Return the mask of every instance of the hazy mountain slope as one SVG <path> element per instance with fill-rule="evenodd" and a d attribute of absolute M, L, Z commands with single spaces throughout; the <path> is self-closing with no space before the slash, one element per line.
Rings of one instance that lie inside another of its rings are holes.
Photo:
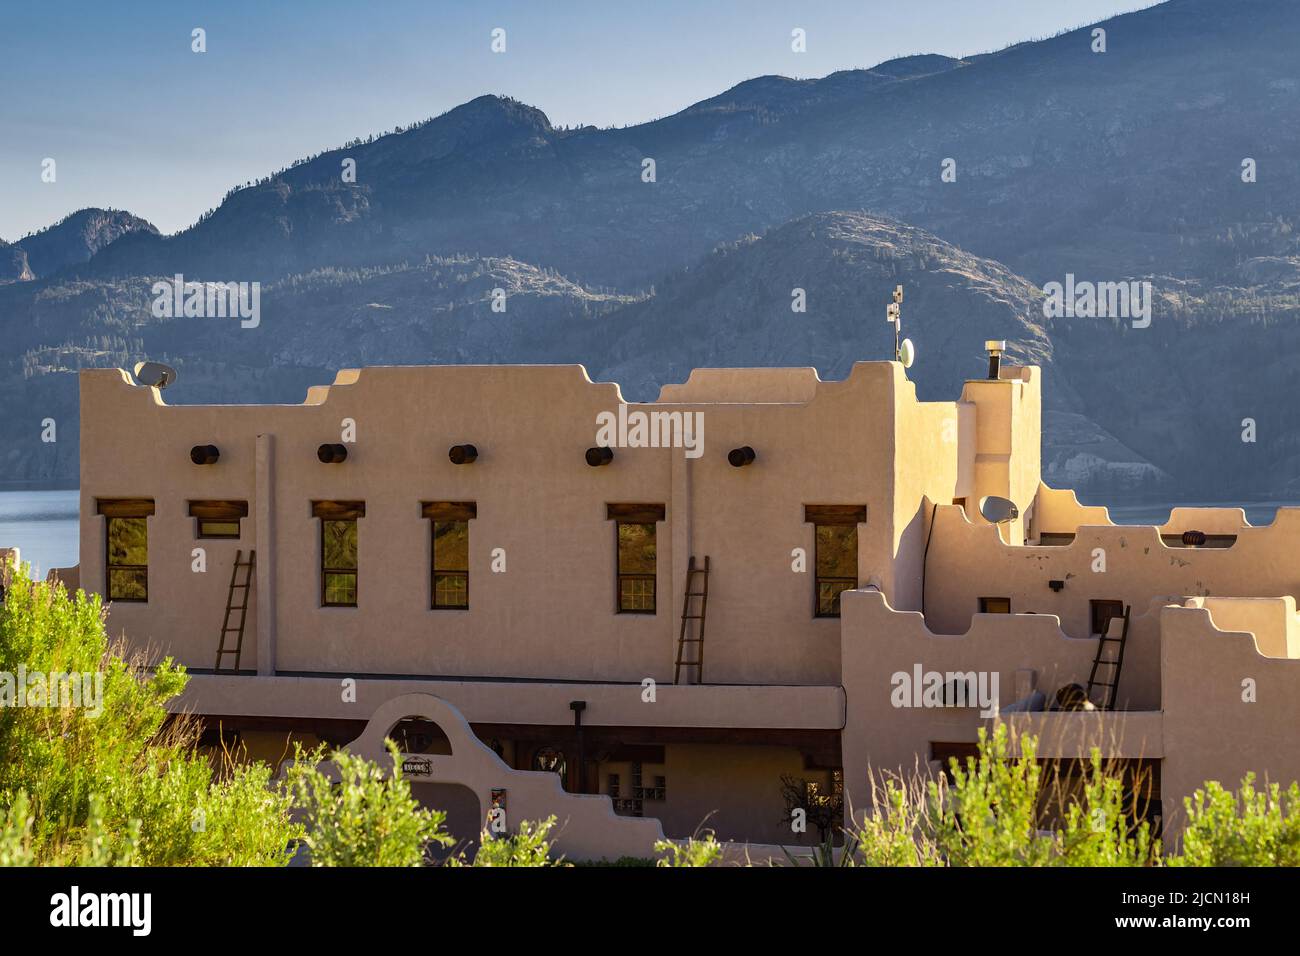
<path fill-rule="evenodd" d="M 1088 29 L 1017 47 L 939 71 L 899 67 L 900 80 L 877 70 L 843 72 L 811 83 L 761 77 L 663 120 L 623 129 L 556 130 L 538 109 L 487 96 L 399 134 L 325 153 L 231 197 L 206 220 L 174 238 L 130 237 L 94 260 L 97 273 L 173 273 L 248 279 L 331 264 L 376 263 L 432 253 L 503 255 L 554 267 L 578 280 L 630 287 L 689 264 L 715 245 L 813 211 L 868 207 L 929 229 L 977 254 L 993 257 L 1037 281 L 1065 272 L 1208 274 L 1224 267 L 1220 242 L 1230 229 L 1259 243 L 1251 254 L 1292 255 L 1295 240 L 1259 231 L 1300 207 L 1300 167 L 1287 159 L 1300 151 L 1300 5 L 1288 0 L 1173 0 L 1165 5 L 1106 21 L 1107 53 L 1093 53 Z M 1239 167 L 1244 156 L 1260 162 L 1259 182 L 1242 184 Z M 939 181 L 944 158 L 956 160 L 957 182 Z M 357 161 L 357 183 L 341 181 L 343 159 Z M 657 182 L 642 182 L 642 162 L 655 159 Z"/>
<path fill-rule="evenodd" d="M 843 378 L 855 360 L 893 358 L 893 330 L 884 317 L 896 284 L 904 284 L 903 329 L 922 357 L 910 374 L 923 400 L 952 400 L 963 379 L 984 374 L 983 342 L 991 337 L 1011 340 L 1018 359 L 1051 366 L 1052 348 L 1034 314 L 1038 290 L 996 262 L 979 259 L 915 227 L 857 211 L 814 214 L 718 248 L 697 265 L 657 282 L 654 296 L 611 315 L 605 330 L 617 336 L 601 371 L 644 399 L 653 399 L 664 382 L 684 381 L 692 367 L 814 366 L 827 378 Z M 796 290 L 802 290 L 806 312 L 795 312 Z"/>
<path fill-rule="evenodd" d="M 0 403 L 59 420 L 65 442 L 75 430 L 77 366 L 130 365 L 143 356 L 174 362 L 182 373 L 168 400 L 182 402 L 300 401 L 305 385 L 330 380 L 336 367 L 384 363 L 581 362 L 599 379 L 619 381 L 631 398 L 653 398 L 663 383 L 683 380 L 694 366 L 813 365 L 828 379 L 843 376 L 854 360 L 886 358 L 893 342 L 882 312 L 896 283 L 905 285 L 904 328 L 920 352 L 911 374 L 923 399 L 952 399 L 965 379 L 984 374 L 982 341 L 993 336 L 1010 340 L 1013 358 L 1045 367 L 1044 471 L 1050 481 L 1100 490 L 1143 488 L 1170 478 L 1186 493 L 1212 495 L 1228 481 L 1236 494 L 1285 489 L 1300 464 L 1300 408 L 1260 397 L 1285 393 L 1300 370 L 1300 284 L 1294 264 L 1275 259 L 1244 262 L 1235 287 L 1184 283 L 1156 308 L 1164 320 L 1140 331 L 1110 320 L 1045 320 L 1039 289 L 997 262 L 974 256 L 922 230 L 865 212 L 814 214 L 719 248 L 692 267 L 662 278 L 651 297 L 634 298 L 587 288 L 548 270 L 508 259 L 466 257 L 363 270 L 319 270 L 264 286 L 259 328 L 241 329 L 236 319 L 155 319 L 150 312 L 152 280 L 32 282 L 0 288 L 0 314 L 15 317 L 7 332 L 14 359 L 0 370 Z M 7 478 L 71 477 L 76 449 L 42 444 L 30 420 L 13 418 L 1 428 L 0 472 Z M 1247 446 L 1240 441 L 1242 417 L 1257 418 L 1260 440 Z M 807 312 L 791 311 L 794 289 L 804 290 Z M 492 293 L 505 290 L 506 312 L 491 310 Z M 1228 360 L 1247 366 L 1248 374 L 1223 374 Z"/>
<path fill-rule="evenodd" d="M 1039 290 L 998 263 L 978 258 L 917 228 L 860 212 L 835 212 L 801 218 L 764 234 L 720 247 L 698 265 L 657 283 L 655 297 L 619 309 L 603 324 L 604 333 L 619 336 L 608 346 L 609 362 L 592 369 L 597 378 L 621 382 L 627 395 L 651 401 L 665 382 L 684 381 L 693 367 L 813 365 L 824 378 L 844 378 L 854 360 L 892 358 L 894 332 L 883 316 L 896 284 L 904 285 L 904 335 L 915 342 L 919 355 L 909 374 L 922 400 L 954 400 L 964 380 L 985 375 L 984 340 L 1007 338 L 1013 359 L 1045 367 L 1048 441 L 1043 460 L 1047 475 L 1096 488 L 1125 489 L 1150 485 L 1168 477 L 1082 413 L 1087 404 L 1069 386 L 1069 358 L 1057 354 L 1044 329 Z M 795 289 L 805 291 L 807 312 L 792 311 Z"/>
<path fill-rule="evenodd" d="M 604 314 L 630 301 L 628 297 L 584 288 L 549 271 L 507 259 L 461 258 L 366 270 L 325 270 L 290 277 L 262 288 L 259 326 L 242 329 L 238 319 L 154 318 L 153 276 L 112 281 L 42 280 L 0 288 L 0 317 L 4 318 L 6 349 L 0 353 L 0 407 L 23 412 L 0 417 L 0 481 L 71 480 L 77 476 L 77 368 L 130 366 L 144 358 L 170 362 L 180 369 L 179 382 L 167 392 L 169 403 L 301 402 L 308 386 L 330 382 L 337 368 L 362 365 L 473 362 L 577 362 L 582 356 L 566 350 L 565 340 L 575 328 L 597 328 Z M 55 419 L 59 441 L 41 442 L 42 420 Z M 493 312 L 492 293 L 504 289 L 506 312 Z"/>
<path fill-rule="evenodd" d="M 866 70 L 842 70 L 822 78 L 797 79 L 776 75 L 766 75 L 745 81 L 718 95 L 695 104 L 669 118 L 653 124 L 660 127 L 669 126 L 683 118 L 713 113 L 747 113 L 766 120 L 805 110 L 814 105 L 845 104 L 898 81 L 948 71 L 965 65 L 962 60 L 933 54 L 901 58 L 885 62 Z"/>
<path fill-rule="evenodd" d="M 27 256 L 32 272 L 37 276 L 51 275 L 68 266 L 86 262 L 96 253 L 123 235 L 138 232 L 157 235 L 157 229 L 147 221 L 124 211 L 93 208 L 86 208 L 73 213 L 56 223 L 15 243 Z"/>

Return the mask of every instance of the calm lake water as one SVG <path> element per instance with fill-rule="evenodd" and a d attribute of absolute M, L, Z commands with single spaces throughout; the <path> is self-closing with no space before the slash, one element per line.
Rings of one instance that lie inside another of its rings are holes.
<path fill-rule="evenodd" d="M 1248 523 L 1256 527 L 1272 523 L 1278 507 L 1294 507 L 1300 504 L 1295 500 L 1238 501 L 1181 501 L 1175 502 L 1114 499 L 1100 499 L 1089 496 L 1080 496 L 1081 503 L 1088 505 L 1107 505 L 1112 522 L 1119 524 L 1150 525 L 1163 525 L 1169 520 L 1172 507 L 1240 507 L 1244 509 Z"/>
<path fill-rule="evenodd" d="M 75 566 L 79 561 L 78 518 L 79 498 L 77 490 L 37 490 L 33 491 L 0 491 L 0 547 L 19 547 L 23 560 L 32 563 L 34 576 L 42 578 L 50 568 Z M 1108 504 L 1112 521 L 1123 524 L 1163 524 L 1168 520 L 1170 508 L 1168 503 L 1134 500 L 1101 500 L 1085 497 L 1085 504 Z M 1256 526 L 1271 523 L 1278 507 L 1300 504 L 1294 501 L 1191 502 L 1179 504 L 1206 507 L 1243 507 L 1250 522 Z"/>
<path fill-rule="evenodd" d="M 0 547 L 18 547 L 23 560 L 33 565 L 33 576 L 43 578 L 50 568 L 77 565 L 79 548 L 78 531 L 79 492 L 75 490 L 35 490 L 31 491 L 0 491 Z"/>

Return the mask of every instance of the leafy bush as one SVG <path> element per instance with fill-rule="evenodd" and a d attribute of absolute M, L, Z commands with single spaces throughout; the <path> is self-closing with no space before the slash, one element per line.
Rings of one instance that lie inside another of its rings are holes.
<path fill-rule="evenodd" d="M 1182 835 L 1182 853 L 1167 862 L 1176 866 L 1300 866 L 1300 785 L 1294 783 L 1284 792 L 1276 782 L 1261 790 L 1255 788 L 1255 774 L 1247 774 L 1236 795 L 1212 780 L 1183 801 L 1189 819 Z"/>
<path fill-rule="evenodd" d="M 320 747 L 308 753 L 299 748 L 287 776 L 287 789 L 293 794 L 295 805 L 302 811 L 305 830 L 303 841 L 310 852 L 312 866 L 410 867 L 424 865 L 430 844 L 449 846 L 455 841 L 443 828 L 447 814 L 422 808 L 411 794 L 410 785 L 401 774 L 399 749 L 391 740 L 386 743 L 393 762 L 392 775 L 388 775 L 380 765 L 343 750 L 335 751 L 330 758 L 340 777 L 337 783 L 318 767 L 324 753 Z"/>
<path fill-rule="evenodd" d="M 654 849 L 660 856 L 656 864 L 660 867 L 707 867 L 719 861 L 723 852 L 712 831 L 707 831 L 703 838 L 692 837 L 686 841 L 661 840 L 655 843 Z"/>
<path fill-rule="evenodd" d="M 172 865 L 284 865 L 298 831 L 289 818 L 289 798 L 269 790 L 269 768 L 226 761 L 219 778 L 208 760 L 196 751 L 196 726 L 187 720 L 167 721 L 166 702 L 181 692 L 189 678 L 168 658 L 150 672 L 139 657 L 128 659 L 107 637 L 100 600 L 79 591 L 70 597 L 62 585 L 32 582 L 25 567 L 15 568 L 0 613 L 0 671 L 7 675 L 6 690 L 15 696 L 19 688 L 12 675 L 89 674 L 92 678 L 80 705 L 41 706 L 39 698 L 29 697 L 26 706 L 0 706 L 0 858 L 13 864 Z"/>
<path fill-rule="evenodd" d="M 547 838 L 558 821 L 552 816 L 543 821 L 522 821 L 516 834 L 493 836 L 486 827 L 481 833 L 480 842 L 471 865 L 465 862 L 464 855 L 448 860 L 449 866 L 498 867 L 529 867 L 568 866 L 561 857 L 553 860 L 549 857 L 554 843 Z"/>
<path fill-rule="evenodd" d="M 1080 787 L 1070 788 L 1054 775 L 1045 783 L 1044 772 L 1036 760 L 1036 738 L 1022 737 L 1019 756 L 1011 757 L 1011 738 L 1005 725 L 998 725 L 992 736 L 980 731 L 978 757 L 950 761 L 951 784 L 946 779 L 905 781 L 895 776 L 876 779 L 874 806 L 851 835 L 850 852 L 854 859 L 873 866 L 1134 866 L 1157 862 L 1160 846 L 1151 839 L 1147 822 L 1132 824 L 1125 812 L 1123 780 L 1103 764 L 1099 751 L 1094 747 Z M 1058 827 L 1044 828 L 1045 819 L 1054 809 Z"/>

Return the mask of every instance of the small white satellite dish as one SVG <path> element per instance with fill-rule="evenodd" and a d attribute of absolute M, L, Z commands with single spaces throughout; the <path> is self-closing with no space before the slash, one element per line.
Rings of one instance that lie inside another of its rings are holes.
<path fill-rule="evenodd" d="M 162 389 L 175 382 L 177 378 L 177 373 L 175 369 L 165 364 L 156 362 L 140 362 L 134 366 L 134 375 L 137 381 L 143 386 Z"/>
<path fill-rule="evenodd" d="M 996 496 L 985 496 L 979 500 L 979 512 L 990 523 L 998 524 L 1014 520 L 1019 517 L 1019 511 L 1016 505 L 1008 499 Z"/>
<path fill-rule="evenodd" d="M 902 365 L 905 369 L 911 367 L 915 359 L 915 347 L 910 339 L 904 339 L 900 345 L 899 358 Z"/>

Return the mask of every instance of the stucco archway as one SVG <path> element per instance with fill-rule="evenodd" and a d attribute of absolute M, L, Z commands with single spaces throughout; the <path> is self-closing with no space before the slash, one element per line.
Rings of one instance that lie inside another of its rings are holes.
<path fill-rule="evenodd" d="M 513 832 L 521 821 L 556 817 L 555 849 L 570 859 L 616 859 L 623 856 L 651 857 L 655 842 L 665 837 L 657 819 L 621 817 L 615 814 L 609 796 L 564 792 L 558 774 L 545 771 L 523 771 L 510 768 L 494 751 L 479 740 L 459 710 L 441 698 L 426 694 L 407 694 L 380 704 L 359 737 L 345 749 L 387 767 L 392 763 L 384 741 L 400 722 L 411 720 L 435 724 L 445 736 L 450 753 L 401 753 L 400 760 L 401 773 L 414 785 L 432 784 L 464 787 L 476 797 L 484 823 L 493 805 L 504 805 L 506 829 Z"/>

